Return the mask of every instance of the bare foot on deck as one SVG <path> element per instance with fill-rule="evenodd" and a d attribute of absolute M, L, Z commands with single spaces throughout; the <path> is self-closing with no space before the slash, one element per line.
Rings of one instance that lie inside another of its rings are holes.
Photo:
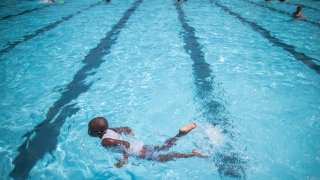
<path fill-rule="evenodd" d="M 204 157 L 204 158 L 208 157 L 208 154 L 201 154 L 199 150 L 198 149 L 194 149 L 193 148 L 192 153 L 199 157 Z"/>
<path fill-rule="evenodd" d="M 187 134 L 189 132 L 193 129 L 197 127 L 196 123 L 190 123 L 190 124 L 183 126 L 185 127 L 180 128 L 179 132 L 183 134 Z"/>

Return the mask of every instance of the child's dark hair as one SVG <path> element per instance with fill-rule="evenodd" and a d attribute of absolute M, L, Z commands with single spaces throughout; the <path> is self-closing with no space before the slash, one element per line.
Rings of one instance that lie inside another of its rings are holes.
<path fill-rule="evenodd" d="M 88 125 L 89 127 L 89 129 L 97 131 L 101 131 L 102 132 L 106 130 L 107 128 L 108 130 L 108 122 L 106 118 L 102 117 L 95 117 L 97 118 L 93 118 L 92 121 L 91 119 Z"/>

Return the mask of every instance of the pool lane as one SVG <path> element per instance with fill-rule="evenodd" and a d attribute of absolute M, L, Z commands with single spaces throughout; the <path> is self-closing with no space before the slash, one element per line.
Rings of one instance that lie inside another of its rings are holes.
<path fill-rule="evenodd" d="M 91 48 L 94 48 L 105 35 L 112 27 L 121 18 L 123 13 L 131 6 L 131 3 L 121 2 L 115 2 L 107 4 L 101 5 L 95 8 L 88 10 L 66 22 L 61 24 L 56 28 L 40 36 L 20 45 L 4 55 L 8 61 L 4 61 L 0 63 L 0 69 L 2 69 L 0 87 L 1 110 L 0 115 L 6 120 L 10 119 L 15 123 L 15 129 L 5 128 L 9 121 L 1 121 L 1 132 L 8 131 L 8 136 L 3 138 L 17 143 L 4 147 L 5 155 L 0 157 L 0 166 L 8 170 L 0 175 L 0 179 L 7 177 L 13 168 L 12 160 L 16 157 L 18 153 L 16 149 L 26 139 L 20 138 L 45 118 L 46 111 L 50 108 L 55 101 L 60 98 L 62 92 L 67 84 L 72 81 L 73 75 L 83 66 L 81 61 Z M 19 118 L 9 116 L 13 112 L 19 112 Z M 92 1 L 82 5 L 82 9 L 95 1 Z M 41 111 L 41 116 L 32 116 Z M 14 138 L 8 138 L 11 134 L 15 134 Z M 31 173 L 38 170 L 34 167 Z"/>
<path fill-rule="evenodd" d="M 224 106 L 218 101 L 211 97 L 215 96 L 213 92 L 214 85 L 214 77 L 210 68 L 210 64 L 206 62 L 204 53 L 200 44 L 195 34 L 196 29 L 188 24 L 186 19 L 185 14 L 182 8 L 182 4 L 177 3 L 175 4 L 178 15 L 178 18 L 180 22 L 183 29 L 181 33 L 184 43 L 185 52 L 190 55 L 190 57 L 193 62 L 194 84 L 196 88 L 196 97 L 201 105 L 203 112 L 202 112 L 206 119 L 206 121 L 216 126 L 222 127 L 224 133 L 232 134 L 228 131 L 230 123 L 227 117 L 221 117 L 219 114 L 226 111 Z M 237 153 L 233 152 L 234 148 L 229 144 L 227 148 L 231 153 L 217 153 L 215 159 L 215 163 L 218 168 L 219 175 L 222 177 L 229 176 L 229 177 L 244 178 L 246 177 L 245 167 L 244 166 L 246 162 L 239 157 Z"/>
<path fill-rule="evenodd" d="M 232 11 L 228 8 L 219 3 L 215 2 L 214 4 L 219 7 L 223 9 L 226 12 L 240 20 L 242 22 L 249 25 L 252 29 L 259 33 L 264 37 L 269 40 L 269 42 L 279 47 L 280 47 L 291 54 L 296 60 L 300 61 L 315 71 L 319 74 L 320 74 L 320 65 L 317 64 L 313 61 L 318 61 L 318 60 L 308 56 L 306 54 L 296 51 L 296 47 L 293 46 L 285 43 L 270 34 L 272 33 L 255 23 L 247 20 L 236 13 Z M 212 2 L 212 1 L 213 0 L 209 1 Z"/>
<path fill-rule="evenodd" d="M 320 65 L 316 62 L 319 62 L 319 59 L 314 58 L 310 56 L 303 52 L 299 52 L 297 49 L 297 46 L 292 45 L 287 43 L 275 36 L 268 30 L 263 27 L 257 23 L 249 20 L 243 17 L 238 13 L 231 10 L 231 9 L 217 1 L 209 0 L 209 2 L 219 7 L 225 11 L 227 13 L 235 17 L 240 21 L 248 25 L 255 31 L 262 35 L 264 38 L 268 39 L 269 42 L 281 48 L 289 53 L 297 60 L 301 62 L 311 69 L 320 74 Z"/>
<path fill-rule="evenodd" d="M 0 31 L 2 34 L 0 41 L 0 49 L 4 49 L 8 45 L 13 43 L 19 40 L 33 32 L 38 30 L 56 21 L 58 21 L 62 18 L 74 13 L 86 7 L 91 4 L 98 2 L 102 2 L 97 0 L 91 1 L 87 0 L 90 2 L 83 1 L 75 3 L 68 3 L 61 5 L 50 6 L 50 8 L 40 10 L 26 14 L 22 16 L 18 16 L 9 20 L 4 21 L 0 21 Z"/>
<path fill-rule="evenodd" d="M 57 143 L 57 138 L 60 134 L 60 130 L 65 121 L 65 119 L 75 114 L 80 109 L 74 107 L 77 103 L 69 104 L 71 101 L 77 99 L 79 95 L 87 91 L 91 87 L 92 83 L 85 83 L 86 78 L 95 74 L 94 70 L 100 67 L 100 66 L 105 60 L 101 59 L 110 52 L 111 48 L 117 41 L 118 36 L 128 20 L 142 2 L 142 0 L 138 0 L 126 11 L 125 11 L 122 17 L 112 28 L 106 35 L 105 37 L 100 40 L 99 44 L 88 53 L 82 61 L 85 65 L 74 76 L 72 82 L 69 83 L 59 99 L 49 109 L 46 115 L 46 119 L 34 127 L 34 129 L 24 135 L 25 141 L 18 149 L 19 155 L 13 160 L 14 167 L 10 174 L 10 177 L 24 179 L 28 177 L 29 173 L 38 160 L 42 158 L 47 153 L 49 153 L 55 150 Z"/>
<path fill-rule="evenodd" d="M 303 15 L 307 17 L 307 19 L 319 23 L 320 21 L 319 12 L 320 14 L 320 4 L 313 3 L 309 5 L 305 3 L 307 2 L 306 1 L 300 2 L 287 1 L 283 3 L 277 1 L 269 2 L 264 2 L 257 0 L 249 0 L 256 3 L 259 3 L 266 6 L 271 7 L 287 12 L 291 14 L 296 10 L 297 6 L 301 6 L 303 7 L 302 12 Z M 316 12 L 319 15 L 315 15 Z"/>
<path fill-rule="evenodd" d="M 286 15 L 290 17 L 292 17 L 292 13 L 290 13 L 280 10 L 277 9 L 269 6 L 264 5 L 260 3 L 253 2 L 248 0 L 241 0 L 250 4 L 252 4 L 258 7 L 266 8 L 274 12 L 280 13 L 281 14 Z M 300 19 L 300 21 L 308 22 L 309 23 L 315 26 L 320 27 L 320 23 L 319 22 L 311 21 L 313 20 L 304 19 Z"/>
<path fill-rule="evenodd" d="M 20 14 L 20 13 L 25 11 L 30 10 L 37 8 L 43 7 L 44 6 L 51 5 L 51 3 L 42 3 L 39 1 L 4 1 L 0 1 L 0 18 L 12 15 Z"/>
<path fill-rule="evenodd" d="M 13 17 L 24 15 L 28 13 L 33 12 L 39 10 L 41 10 L 47 8 L 51 6 L 51 3 L 50 5 L 46 5 L 44 6 L 31 9 L 26 10 L 16 14 L 13 14 L 2 17 L 0 17 L 0 21 L 4 20 L 8 20 Z"/>
<path fill-rule="evenodd" d="M 241 135 L 235 137 L 235 141 L 233 147 L 247 160 L 246 171 L 248 179 L 270 179 L 278 173 L 284 172 L 286 168 L 290 169 L 294 165 L 290 164 L 287 167 L 277 171 L 276 167 L 279 162 L 269 163 L 276 158 L 290 159 L 293 154 L 299 155 L 304 153 L 293 150 L 288 156 L 278 153 L 284 149 L 292 149 L 285 146 L 274 148 L 274 144 L 281 144 L 281 141 L 290 142 L 291 135 L 288 139 L 283 138 L 286 133 L 294 134 L 295 130 L 288 124 L 292 123 L 297 127 L 302 124 L 306 124 L 308 113 L 304 113 L 310 109 L 317 112 L 318 102 L 312 97 L 318 97 L 319 77 L 314 71 L 306 67 L 301 61 L 296 61 L 292 55 L 271 43 L 259 33 L 255 32 L 251 27 L 214 5 L 207 4 L 208 1 L 189 1 L 183 6 L 188 18 L 188 23 L 197 29 L 196 34 L 199 38 L 199 43 L 203 45 L 203 52 L 215 75 L 216 81 L 221 83 L 223 87 L 229 113 L 235 118 L 230 118 L 234 127 L 234 132 L 238 132 Z M 304 166 L 299 164 L 291 173 L 296 174 L 298 168 L 300 174 L 304 173 L 315 166 Z M 283 114 L 290 109 L 294 109 L 290 115 L 279 116 L 278 114 Z M 281 118 L 286 119 L 286 124 L 282 126 L 279 122 Z M 317 156 L 313 154 L 310 159 L 304 161 L 315 163 L 316 160 L 308 161 Z M 302 104 L 306 105 L 305 111 L 299 112 L 299 109 L 304 109 Z M 272 140 L 269 140 L 270 134 L 274 134 Z M 274 154 L 268 157 L 268 152 L 274 152 Z M 243 11 L 240 15 L 242 16 L 248 12 Z M 274 127 L 279 131 L 279 133 L 273 131 Z M 308 129 L 304 132 L 308 135 Z M 300 133 L 301 137 L 306 136 Z M 288 177 L 288 174 L 281 176 Z M 309 86 L 303 84 L 313 84 Z M 299 144 L 295 148 L 299 149 Z M 304 114 L 299 117 L 300 113 Z M 299 78 L 300 74 L 303 78 Z"/>
<path fill-rule="evenodd" d="M 42 28 L 37 30 L 31 34 L 26 35 L 22 37 L 22 40 L 14 41 L 16 42 L 8 43 L 7 45 L 4 49 L 0 50 L 0 57 L 0 61 L 4 60 L 1 56 L 5 53 L 11 50 L 16 47 L 16 46 L 42 34 L 43 34 L 52 29 L 56 27 L 60 24 L 64 22 L 69 20 L 75 16 L 80 14 L 84 11 L 88 10 L 96 6 L 101 4 L 101 2 L 97 2 L 85 8 L 67 16 L 62 17 L 61 19 L 52 23 L 51 23 L 45 27 Z"/>

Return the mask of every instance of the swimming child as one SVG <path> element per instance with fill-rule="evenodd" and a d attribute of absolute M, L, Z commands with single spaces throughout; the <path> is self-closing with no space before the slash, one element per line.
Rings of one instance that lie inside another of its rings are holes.
<path fill-rule="evenodd" d="M 302 11 L 302 6 L 299 5 L 299 7 L 298 5 L 296 11 L 291 15 L 295 18 L 302 18 L 301 9 Z"/>
<path fill-rule="evenodd" d="M 142 159 L 151 160 L 160 162 L 164 162 L 179 158 L 187 158 L 196 156 L 204 158 L 209 156 L 200 153 L 198 149 L 193 149 L 191 153 L 180 153 L 174 152 L 165 154 L 161 154 L 160 151 L 167 150 L 174 145 L 177 140 L 188 133 L 197 126 L 195 123 L 191 123 L 181 128 L 180 129 L 177 135 L 166 140 L 164 144 L 160 146 L 145 145 L 141 142 L 130 142 L 122 139 L 120 134 L 129 135 L 134 135 L 133 131 L 129 127 L 109 128 L 107 119 L 103 117 L 96 117 L 88 122 L 88 134 L 93 137 L 98 137 L 102 140 L 101 144 L 106 148 L 116 148 L 122 151 L 124 157 L 118 162 L 114 165 L 119 168 L 128 163 L 128 155 L 135 156 Z"/>

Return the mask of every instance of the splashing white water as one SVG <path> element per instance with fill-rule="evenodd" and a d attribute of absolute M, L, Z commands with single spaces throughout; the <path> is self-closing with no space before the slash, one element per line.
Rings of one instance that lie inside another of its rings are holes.
<path fill-rule="evenodd" d="M 212 124 L 206 123 L 198 123 L 198 126 L 196 132 L 196 141 L 195 143 L 197 147 L 205 152 L 210 154 L 214 152 L 218 149 L 222 147 L 225 143 L 227 139 L 225 135 L 222 133 L 222 129 L 221 128 L 217 126 L 213 126 Z"/>
<path fill-rule="evenodd" d="M 206 136 L 208 137 L 208 142 L 209 144 L 219 146 L 223 144 L 225 140 L 225 136 L 222 133 L 222 129 L 220 127 L 216 127 L 208 123 L 203 124 L 204 128 L 205 126 L 205 131 L 204 131 Z"/>

